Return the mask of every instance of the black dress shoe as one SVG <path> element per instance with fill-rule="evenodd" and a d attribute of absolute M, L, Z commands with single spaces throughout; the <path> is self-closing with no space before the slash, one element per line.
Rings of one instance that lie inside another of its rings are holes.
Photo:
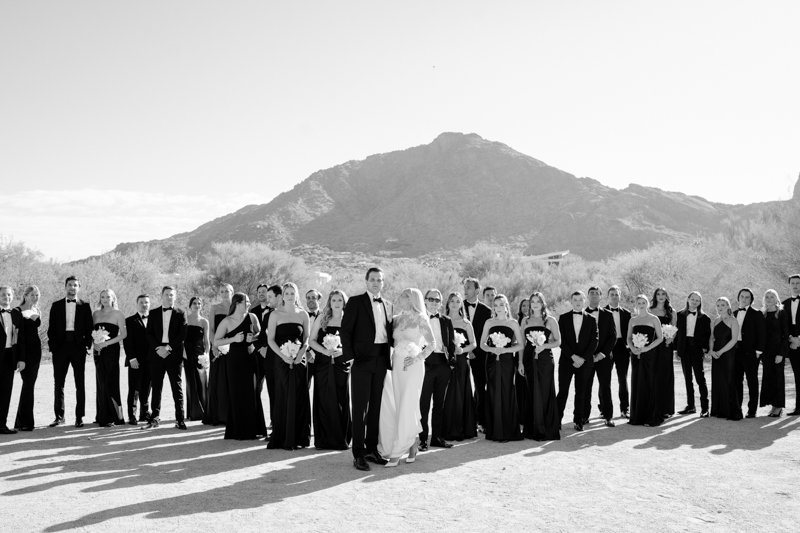
<path fill-rule="evenodd" d="M 175 423 L 175 428 L 178 429 L 182 430 L 186 430 L 188 429 L 184 421 L 179 421 Z"/>
<path fill-rule="evenodd" d="M 442 439 L 438 438 L 433 438 L 431 441 L 430 446 L 432 447 L 443 448 L 452 448 L 453 446 L 452 444 L 448 443 Z"/>
<path fill-rule="evenodd" d="M 688 407 L 688 406 L 682 410 L 678 412 L 678 414 L 683 415 L 691 414 L 695 414 L 697 410 L 693 407 Z"/>
<path fill-rule="evenodd" d="M 610 419 L 609 419 L 605 421 L 605 426 L 608 427 L 615 427 L 615 423 Z"/>
<path fill-rule="evenodd" d="M 756 414 L 753 412 L 748 412 L 745 418 L 756 418 Z"/>
<path fill-rule="evenodd" d="M 364 460 L 374 463 L 378 465 L 384 465 L 388 463 L 387 459 L 383 459 L 377 452 L 370 452 L 364 455 Z"/>
<path fill-rule="evenodd" d="M 7 427 L 3 427 L 1 428 L 0 429 L 0 434 L 9 435 L 15 434 L 18 432 L 16 431 Z"/>
<path fill-rule="evenodd" d="M 22 427 L 24 428 L 19 428 L 20 431 L 26 432 L 30 432 L 34 430 L 34 427 Z"/>
<path fill-rule="evenodd" d="M 581 423 L 581 425 L 587 425 L 589 423 L 589 419 L 588 418 L 584 418 Z"/>
<path fill-rule="evenodd" d="M 425 440 L 421 441 L 420 442 L 418 448 L 419 451 L 428 451 L 428 442 Z"/>
<path fill-rule="evenodd" d="M 364 457 L 357 457 L 359 458 L 355 458 L 353 462 L 354 466 L 357 470 L 364 471 L 370 471 L 371 468 L 367 462 Z"/>
<path fill-rule="evenodd" d="M 60 426 L 65 424 L 65 420 L 66 419 L 58 417 L 60 418 L 56 418 L 49 426 L 50 428 Z"/>
<path fill-rule="evenodd" d="M 621 411 L 621 416 L 626 419 L 629 419 L 629 410 L 626 409 Z"/>
<path fill-rule="evenodd" d="M 584 431 L 583 424 L 579 423 L 574 423 L 574 429 L 577 431 Z"/>
<path fill-rule="evenodd" d="M 75 427 L 79 428 L 84 426 L 84 424 L 82 420 L 82 417 L 78 417 L 77 419 L 76 417 Z"/>
<path fill-rule="evenodd" d="M 151 419 L 146 425 L 140 428 L 140 429 L 144 430 L 148 430 L 153 429 L 159 427 L 160 423 L 158 419 L 156 417 L 155 419 Z"/>
<path fill-rule="evenodd" d="M 706 409 L 707 410 L 703 410 L 700 415 L 700 418 L 709 418 L 710 414 L 708 410 Z"/>
<path fill-rule="evenodd" d="M 150 422 L 150 421 L 152 417 L 150 413 L 146 413 L 146 414 L 140 416 L 139 418 L 139 422 Z"/>
<path fill-rule="evenodd" d="M 138 423 L 135 418 L 130 418 L 127 423 L 130 425 L 134 426 L 138 425 Z"/>
<path fill-rule="evenodd" d="M 796 408 L 795 410 L 789 413 L 788 412 L 788 416 L 799 416 L 800 414 L 800 409 Z"/>

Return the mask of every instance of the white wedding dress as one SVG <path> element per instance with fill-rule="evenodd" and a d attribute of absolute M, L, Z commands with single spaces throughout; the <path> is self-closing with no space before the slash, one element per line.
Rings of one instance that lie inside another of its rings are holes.
<path fill-rule="evenodd" d="M 404 370 L 404 359 L 408 356 L 415 357 L 420 354 L 424 345 L 431 346 L 435 343 L 431 327 L 425 316 L 409 313 L 402 313 L 394 318 L 394 348 L 392 356 L 392 371 L 387 373 L 383 389 L 379 422 L 379 436 L 378 451 L 384 458 L 399 457 L 408 452 L 421 430 L 420 399 L 424 376 L 424 361 L 419 360 Z"/>

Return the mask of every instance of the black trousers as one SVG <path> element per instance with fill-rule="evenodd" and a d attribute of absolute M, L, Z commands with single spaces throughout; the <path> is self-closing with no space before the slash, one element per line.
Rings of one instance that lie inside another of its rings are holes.
<path fill-rule="evenodd" d="M 606 420 L 613 418 L 613 405 L 611 389 L 611 377 L 614 364 L 612 359 L 607 356 L 603 359 L 594 363 L 592 373 L 588 378 L 587 388 L 583 412 L 585 420 L 590 417 L 591 409 L 591 402 L 594 379 L 595 374 L 597 376 L 598 384 L 598 397 L 602 418 Z"/>
<path fill-rule="evenodd" d="M 354 361 L 351 370 L 351 392 L 353 439 L 352 453 L 355 458 L 362 457 L 370 452 L 377 452 L 380 410 L 384 380 L 390 365 L 390 350 L 388 344 L 374 344 L 371 349 L 369 356 L 362 356 Z"/>
<path fill-rule="evenodd" d="M 631 359 L 631 355 L 623 338 L 618 338 L 615 346 L 613 350 L 613 364 L 616 370 L 619 385 L 618 392 L 620 411 L 627 411 L 630 406 L 630 397 L 628 381 L 628 371 Z M 613 404 L 611 408 L 613 410 Z"/>
<path fill-rule="evenodd" d="M 428 421 L 431 408 L 431 399 L 433 399 L 433 409 L 431 421 L 432 438 L 443 438 L 445 433 L 444 422 L 444 405 L 447 387 L 451 376 L 451 369 L 447 363 L 445 355 L 441 353 L 432 353 L 425 362 L 425 372 L 420 399 L 420 406 L 422 430 L 419 436 L 421 441 L 427 441 L 429 434 L 429 428 Z"/>
<path fill-rule="evenodd" d="M 145 420 L 150 413 L 150 404 L 149 399 L 151 391 L 151 379 L 150 364 L 145 360 L 136 359 L 139 364 L 138 370 L 128 366 L 128 386 L 127 405 L 128 417 L 132 420 L 136 420 L 137 404 L 140 404 L 139 417 L 139 421 Z"/>
<path fill-rule="evenodd" d="M 800 388 L 800 349 L 795 350 L 790 348 L 788 356 L 790 362 L 794 378 L 795 386 L 796 390 Z M 795 395 L 795 410 L 798 410 L 800 407 L 800 393 Z"/>
<path fill-rule="evenodd" d="M 746 350 L 737 343 L 735 354 L 735 368 L 734 381 L 740 405 L 743 403 L 744 383 L 745 376 L 747 381 L 749 395 L 748 406 L 748 413 L 755 413 L 758 407 L 759 397 L 759 389 L 758 372 L 759 360 L 754 351 Z"/>
<path fill-rule="evenodd" d="M 14 378 L 14 374 L 16 366 L 12 356 L 12 352 L 11 348 L 1 348 L 4 353 L 0 354 L 0 428 L 5 428 L 7 425 L 7 420 L 12 392 Z"/>
<path fill-rule="evenodd" d="M 21 372 L 22 384 L 16 419 L 14 426 L 16 428 L 31 428 L 35 426 L 34 415 L 34 396 L 35 384 L 37 380 L 41 362 L 41 349 L 27 352 L 25 362 L 25 369 Z"/>
<path fill-rule="evenodd" d="M 259 384 L 259 402 L 260 400 L 261 382 L 262 376 L 266 384 L 269 402 L 270 413 L 272 413 L 274 402 L 275 380 L 275 359 L 276 355 L 269 348 L 265 358 L 261 358 L 259 353 L 259 355 L 261 366 L 261 374 L 258 378 Z M 270 421 L 272 418 L 272 414 L 270 414 Z"/>
<path fill-rule="evenodd" d="M 58 353 L 53 353 L 53 360 L 55 387 L 54 394 L 54 410 L 56 418 L 64 418 L 65 412 L 65 401 L 64 390 L 66 378 L 70 365 L 72 365 L 76 392 L 76 401 L 75 414 L 76 418 L 83 418 L 85 414 L 85 367 L 87 352 L 85 346 L 72 341 L 65 341 Z"/>
<path fill-rule="evenodd" d="M 588 382 L 593 376 L 593 362 L 591 358 L 587 358 L 584 363 L 578 368 L 574 368 L 571 356 L 562 355 L 559 360 L 558 377 L 558 381 L 559 385 L 558 389 L 557 400 L 559 411 L 559 418 L 563 420 L 563 415 L 566 405 L 572 380 L 574 375 L 575 381 L 575 390 L 573 422 L 577 423 L 581 423 L 584 418 L 584 407 L 586 402 L 585 397 L 588 387 Z"/>
<path fill-rule="evenodd" d="M 162 392 L 165 372 L 167 374 L 171 386 L 173 398 L 175 405 L 175 418 L 178 423 L 184 421 L 184 405 L 182 381 L 183 367 L 183 361 L 177 364 L 165 362 L 162 358 L 158 357 L 150 360 L 150 370 L 152 381 L 152 399 L 151 403 L 152 413 L 152 419 L 160 419 Z"/>
<path fill-rule="evenodd" d="M 700 395 L 701 410 L 705 411 L 709 409 L 709 401 L 708 390 L 704 374 L 703 360 L 704 358 L 703 350 L 701 346 L 696 345 L 693 338 L 686 338 L 686 349 L 681 359 L 681 365 L 685 382 L 687 397 L 687 406 L 693 410 L 695 407 L 695 398 L 692 373 L 697 382 Z"/>
<path fill-rule="evenodd" d="M 475 358 L 469 361 L 475 386 L 476 416 L 477 424 L 485 428 L 486 422 L 485 412 L 486 406 L 486 388 L 487 384 L 486 369 L 486 354 L 477 347 L 473 352 Z"/>

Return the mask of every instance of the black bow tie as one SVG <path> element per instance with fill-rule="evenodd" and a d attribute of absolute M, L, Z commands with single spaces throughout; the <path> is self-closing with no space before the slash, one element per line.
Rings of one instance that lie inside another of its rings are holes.
<path fill-rule="evenodd" d="M 168 311 L 172 311 L 174 309 L 171 307 L 163 307 L 162 310 L 164 312 Z"/>
<path fill-rule="evenodd" d="M 687 311 L 687 314 L 690 315 L 696 316 L 697 314 L 697 312 Z"/>
<path fill-rule="evenodd" d="M 474 303 L 468 301 L 465 301 L 464 304 L 465 306 L 470 307 L 476 307 L 476 305 L 478 304 Z"/>
<path fill-rule="evenodd" d="M 435 318 L 439 318 L 439 314 L 438 313 L 436 314 L 431 314 L 430 317 L 431 319 Z"/>
<path fill-rule="evenodd" d="M 586 310 L 587 313 L 591 313 L 598 312 L 598 309 L 595 308 L 595 309 L 590 308 Z"/>
<path fill-rule="evenodd" d="M 76 303 L 76 299 L 68 299 L 67 298 L 66 303 Z"/>
<path fill-rule="evenodd" d="M 609 308 L 610 311 L 613 312 L 619 313 L 619 308 Z"/>
<path fill-rule="evenodd" d="M 9 313 L 10 315 L 11 311 L 7 309 L 0 309 L 0 314 L 5 313 Z"/>
<path fill-rule="evenodd" d="M 373 302 L 383 303 L 383 301 L 381 297 L 374 297 L 372 298 Z"/>
<path fill-rule="evenodd" d="M 797 297 L 792 297 L 791 300 L 794 301 L 800 300 L 800 296 L 795 296 Z"/>
<path fill-rule="evenodd" d="M 140 315 L 141 319 L 143 320 L 147 320 L 149 316 L 150 315 Z"/>
<path fill-rule="evenodd" d="M 583 311 L 572 311 L 570 312 L 574 315 L 582 315 L 583 313 Z"/>

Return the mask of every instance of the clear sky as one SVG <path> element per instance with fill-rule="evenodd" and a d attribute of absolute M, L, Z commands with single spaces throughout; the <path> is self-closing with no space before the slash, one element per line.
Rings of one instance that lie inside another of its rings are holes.
<path fill-rule="evenodd" d="M 168 237 L 251 203 L 264 203 L 317 171 L 349 160 L 428 143 L 443 131 L 471 132 L 507 145 L 568 172 L 620 188 L 635 183 L 699 195 L 723 203 L 747 203 L 789 198 L 800 168 L 800 1 L 787 1 L 468 1 L 336 2 L 192 1 L 159 2 L 83 1 L 0 2 L 0 235 L 20 240 L 54 258 L 75 259 L 106 251 L 119 242 Z"/>

